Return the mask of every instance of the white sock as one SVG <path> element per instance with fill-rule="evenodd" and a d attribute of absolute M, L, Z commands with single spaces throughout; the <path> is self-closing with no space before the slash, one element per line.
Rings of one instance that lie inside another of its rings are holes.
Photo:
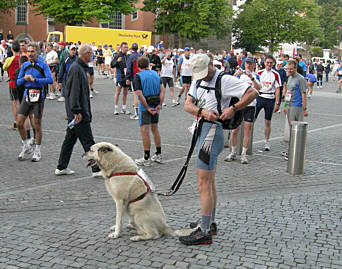
<path fill-rule="evenodd" d="M 247 152 L 248 148 L 243 147 L 242 150 L 242 155 L 247 155 Z"/>
<path fill-rule="evenodd" d="M 238 152 L 236 150 L 237 147 L 236 146 L 232 146 L 232 151 L 230 152 L 234 153 Z"/>
<path fill-rule="evenodd" d="M 35 147 L 35 151 L 38 152 L 40 152 L 40 145 L 36 145 Z"/>
<path fill-rule="evenodd" d="M 115 110 L 118 110 L 118 105 L 113 106 L 115 107 Z"/>
<path fill-rule="evenodd" d="M 122 105 L 122 109 L 125 110 L 126 110 L 127 105 L 126 107 L 126 105 Z"/>

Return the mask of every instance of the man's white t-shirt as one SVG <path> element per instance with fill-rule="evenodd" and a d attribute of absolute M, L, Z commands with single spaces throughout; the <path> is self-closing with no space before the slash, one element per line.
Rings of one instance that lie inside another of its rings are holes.
<path fill-rule="evenodd" d="M 259 91 L 260 95 L 260 97 L 270 99 L 274 99 L 276 98 L 275 93 L 277 87 L 278 89 L 281 85 L 281 81 L 280 78 L 279 73 L 272 69 L 269 72 L 265 69 L 258 71 L 258 75 L 260 76 L 261 90 Z"/>
<path fill-rule="evenodd" d="M 215 94 L 215 90 L 209 90 L 199 87 L 204 86 L 214 88 L 216 83 L 217 78 L 221 71 L 216 68 L 216 72 L 212 80 L 208 82 L 201 81 L 200 85 L 196 90 L 196 82 L 197 81 L 193 80 L 188 94 L 198 100 L 198 106 L 204 109 L 213 110 L 217 112 L 217 100 Z M 246 91 L 250 86 L 245 82 L 233 76 L 229 75 L 223 75 L 221 82 L 221 90 L 222 94 L 221 99 L 221 106 L 222 110 L 228 107 L 230 103 L 232 97 L 236 97 L 240 99 L 244 95 Z"/>
<path fill-rule="evenodd" d="M 169 77 L 173 78 L 173 69 L 174 63 L 172 59 L 168 60 L 167 58 L 162 65 L 161 74 L 160 76 L 163 77 Z"/>
<path fill-rule="evenodd" d="M 252 87 L 253 87 L 253 82 L 249 76 L 245 74 L 243 74 L 240 76 L 240 80 L 241 80 L 247 83 Z M 252 75 L 257 83 L 260 85 L 260 83 L 258 79 L 260 77 L 257 74 L 253 72 Z M 255 99 L 248 105 L 246 106 L 256 106 L 256 99 Z"/>
<path fill-rule="evenodd" d="M 52 50 L 46 54 L 46 63 L 49 64 L 57 60 L 58 59 L 58 55 L 56 51 L 54 50 Z"/>
<path fill-rule="evenodd" d="M 181 68 L 180 72 L 181 76 L 192 76 L 192 68 L 190 63 L 191 59 L 190 55 L 188 60 L 184 55 L 181 58 L 180 62 L 181 64 Z"/>

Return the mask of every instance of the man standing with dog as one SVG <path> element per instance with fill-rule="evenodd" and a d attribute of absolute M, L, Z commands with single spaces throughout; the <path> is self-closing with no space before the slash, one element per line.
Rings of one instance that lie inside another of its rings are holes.
<path fill-rule="evenodd" d="M 218 120 L 224 120 L 232 118 L 236 111 L 244 108 L 258 96 L 257 90 L 252 87 L 247 83 L 229 75 L 223 75 L 221 81 L 221 98 L 222 114 L 218 113 L 215 90 L 207 90 L 211 88 L 215 89 L 216 81 L 220 73 L 213 65 L 213 59 L 204 54 L 197 54 L 191 60 L 193 79 L 184 107 L 185 111 L 198 117 L 203 117 L 204 121 L 197 142 L 197 184 L 200 195 L 201 211 L 201 221 L 200 226 L 189 235 L 179 237 L 180 242 L 187 245 L 212 244 L 212 235 L 217 234 L 217 227 L 215 223 L 216 199 L 215 175 L 217 159 L 224 147 L 224 138 L 222 125 Z M 232 97 L 236 97 L 240 99 L 236 104 L 228 106 Z M 199 107 L 194 104 L 195 100 Z"/>
<path fill-rule="evenodd" d="M 149 69 L 149 61 L 146 56 L 142 56 L 137 60 L 138 67 L 141 71 L 134 77 L 134 90 L 139 100 L 139 123 L 143 142 L 144 152 L 144 157 L 135 160 L 136 164 L 143 166 L 150 166 L 152 161 L 159 163 L 162 163 L 161 150 L 161 140 L 158 128 L 159 114 L 164 98 L 165 93 L 162 85 L 161 84 L 161 80 L 157 72 Z M 150 159 L 150 149 L 151 145 L 150 136 L 150 129 L 151 129 L 156 149 L 156 153 Z"/>
<path fill-rule="evenodd" d="M 68 166 L 71 157 L 72 151 L 77 139 L 79 139 L 85 152 L 89 151 L 91 146 L 95 144 L 90 124 L 92 119 L 90 101 L 89 86 L 87 76 L 88 63 L 91 61 L 93 53 L 91 46 L 87 45 L 82 45 L 79 50 L 79 56 L 72 64 L 68 72 L 68 77 L 65 88 L 65 106 L 69 124 L 67 129 L 65 138 L 63 142 L 57 167 L 55 171 L 55 175 L 70 175 L 75 173 Z M 92 176 L 95 177 L 101 176 L 100 168 L 96 164 L 92 166 Z"/>

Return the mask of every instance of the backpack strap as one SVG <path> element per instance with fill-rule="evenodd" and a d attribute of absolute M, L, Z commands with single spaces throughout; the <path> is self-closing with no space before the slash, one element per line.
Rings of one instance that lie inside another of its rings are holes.
<path fill-rule="evenodd" d="M 218 76 L 215 85 L 215 96 L 217 100 L 217 109 L 220 116 L 222 114 L 221 101 L 222 94 L 221 89 L 221 80 L 224 75 L 229 75 L 229 73 L 227 72 L 221 72 Z"/>
<path fill-rule="evenodd" d="M 39 66 L 35 64 L 31 65 L 33 64 L 31 64 L 29 65 L 24 68 L 24 71 L 28 71 L 26 70 L 33 68 L 39 71 L 40 73 L 43 77 L 44 79 L 45 77 L 44 70 Z"/>

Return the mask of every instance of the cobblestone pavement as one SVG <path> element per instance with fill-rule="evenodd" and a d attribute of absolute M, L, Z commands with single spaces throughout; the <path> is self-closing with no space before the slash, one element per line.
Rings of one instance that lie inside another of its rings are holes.
<path fill-rule="evenodd" d="M 16 161 L 21 145 L 18 134 L 6 128 L 13 122 L 7 84 L 0 82 L 0 192 L 0 268 L 12 269 L 17 268 L 111 268 L 161 268 L 165 269 L 184 268 L 342 268 L 342 135 L 342 95 L 335 93 L 336 81 L 324 85 L 324 89 L 315 89 L 313 98 L 309 100 L 309 126 L 305 170 L 303 176 L 291 176 L 286 173 L 286 163 L 279 153 L 287 148 L 287 144 L 283 142 L 284 116 L 278 113 L 272 117 L 271 152 L 260 152 L 263 146 L 263 112 L 257 121 L 254 130 L 253 154 L 248 165 L 242 165 L 238 162 L 226 163 L 222 160 L 228 152 L 226 148 L 219 158 L 216 180 L 218 193 L 217 219 L 219 231 L 211 246 L 185 246 L 180 244 L 177 239 L 167 236 L 154 241 L 131 242 L 132 231 L 124 230 L 121 237 L 115 240 L 108 238 L 109 228 L 114 223 L 115 205 L 105 189 L 103 179 L 92 179 L 81 157 L 83 150 L 79 143 L 75 147 L 69 167 L 77 172 L 71 176 L 55 177 L 54 172 L 66 127 L 64 103 L 47 100 L 43 125 L 42 161 L 38 163 Z M 173 108 L 168 94 L 167 105 L 162 111 L 160 126 L 165 164 L 144 168 L 159 190 L 166 190 L 174 180 L 185 160 L 191 138 L 186 128 L 191 125 L 193 117 L 185 113 L 181 106 Z M 137 122 L 124 115 L 113 116 L 113 83 L 109 79 L 97 78 L 94 85 L 100 93 L 92 99 L 93 121 L 93 133 L 97 142 L 106 141 L 119 144 L 122 149 L 133 158 L 141 157 L 143 150 Z M 174 197 L 160 199 L 166 213 L 168 224 L 175 229 L 186 227 L 189 222 L 199 218 L 199 204 L 193 158 L 184 184 Z M 131 95 L 128 100 L 131 107 Z"/>

